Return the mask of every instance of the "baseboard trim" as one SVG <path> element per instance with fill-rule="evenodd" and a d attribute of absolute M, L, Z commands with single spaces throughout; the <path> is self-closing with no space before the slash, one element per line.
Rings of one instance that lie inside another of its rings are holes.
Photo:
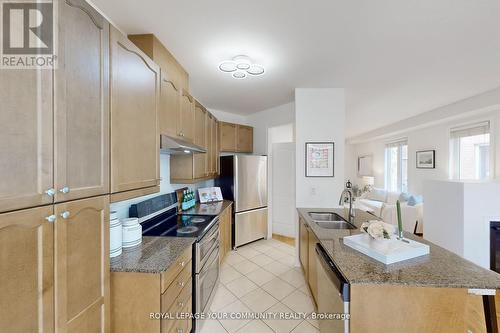
<path fill-rule="evenodd" d="M 281 235 L 272 233 L 272 238 L 282 242 L 289 245 L 294 246 L 295 246 L 295 238 Z"/>

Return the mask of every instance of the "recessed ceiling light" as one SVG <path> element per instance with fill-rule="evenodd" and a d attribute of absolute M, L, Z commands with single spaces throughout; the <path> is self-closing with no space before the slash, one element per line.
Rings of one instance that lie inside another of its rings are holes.
<path fill-rule="evenodd" d="M 262 65 L 252 63 L 249 57 L 244 55 L 239 55 L 230 60 L 224 61 L 219 64 L 219 70 L 226 73 L 232 73 L 233 78 L 238 79 L 243 79 L 249 76 L 247 75 L 256 76 L 262 75 L 266 72 Z"/>
<path fill-rule="evenodd" d="M 243 71 L 237 71 L 232 74 L 232 76 L 236 79 L 242 79 L 246 78 L 247 74 Z"/>

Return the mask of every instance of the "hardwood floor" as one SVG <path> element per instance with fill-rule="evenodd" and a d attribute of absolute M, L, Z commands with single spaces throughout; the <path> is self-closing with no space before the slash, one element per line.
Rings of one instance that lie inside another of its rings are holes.
<path fill-rule="evenodd" d="M 289 245 L 295 247 L 295 238 L 291 237 L 284 236 L 282 235 L 272 233 L 272 238 L 279 241 Z"/>

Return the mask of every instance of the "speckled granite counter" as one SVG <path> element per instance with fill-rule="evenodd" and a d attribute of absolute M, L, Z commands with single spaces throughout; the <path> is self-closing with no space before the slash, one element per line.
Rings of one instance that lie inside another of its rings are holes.
<path fill-rule="evenodd" d="M 169 269 L 169 268 L 187 248 L 192 246 L 196 239 L 183 237 L 154 237 L 144 236 L 142 244 L 135 247 L 124 249 L 120 256 L 110 259 L 110 268 L 111 272 L 131 272 L 154 273 L 160 273 Z"/>
<path fill-rule="evenodd" d="M 211 203 L 203 204 L 197 203 L 194 207 L 180 213 L 182 214 L 186 214 L 209 215 L 220 215 L 224 210 L 230 206 L 233 202 L 228 200 L 223 200 L 223 201 Z"/>
<path fill-rule="evenodd" d="M 407 232 L 404 237 L 430 245 L 430 254 L 390 265 L 385 265 L 343 244 L 343 237 L 360 233 L 359 229 L 353 230 L 323 229 L 316 225 L 309 216 L 307 212 L 334 212 L 344 217 L 348 215 L 343 209 L 305 208 L 298 208 L 299 214 L 308 224 L 344 277 L 352 284 L 391 284 L 430 287 L 468 288 L 489 289 L 500 289 L 500 274 L 487 270 L 472 263 L 445 249 Z M 376 219 L 373 215 L 356 209 L 356 216 L 353 222 L 358 229 L 363 222 Z"/>

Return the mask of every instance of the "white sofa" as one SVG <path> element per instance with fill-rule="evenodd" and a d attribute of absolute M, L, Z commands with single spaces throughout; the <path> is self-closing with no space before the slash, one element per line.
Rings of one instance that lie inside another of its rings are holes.
<path fill-rule="evenodd" d="M 422 233 L 423 229 L 423 202 L 410 207 L 400 192 L 392 192 L 381 189 L 374 188 L 369 192 L 356 199 L 355 206 L 359 209 L 369 211 L 387 223 L 397 226 L 398 222 L 397 216 L 396 201 L 400 199 L 401 207 L 401 212 L 403 223 L 403 228 L 405 231 L 413 233 L 415 230 L 415 226 L 417 225 L 416 233 Z"/>

